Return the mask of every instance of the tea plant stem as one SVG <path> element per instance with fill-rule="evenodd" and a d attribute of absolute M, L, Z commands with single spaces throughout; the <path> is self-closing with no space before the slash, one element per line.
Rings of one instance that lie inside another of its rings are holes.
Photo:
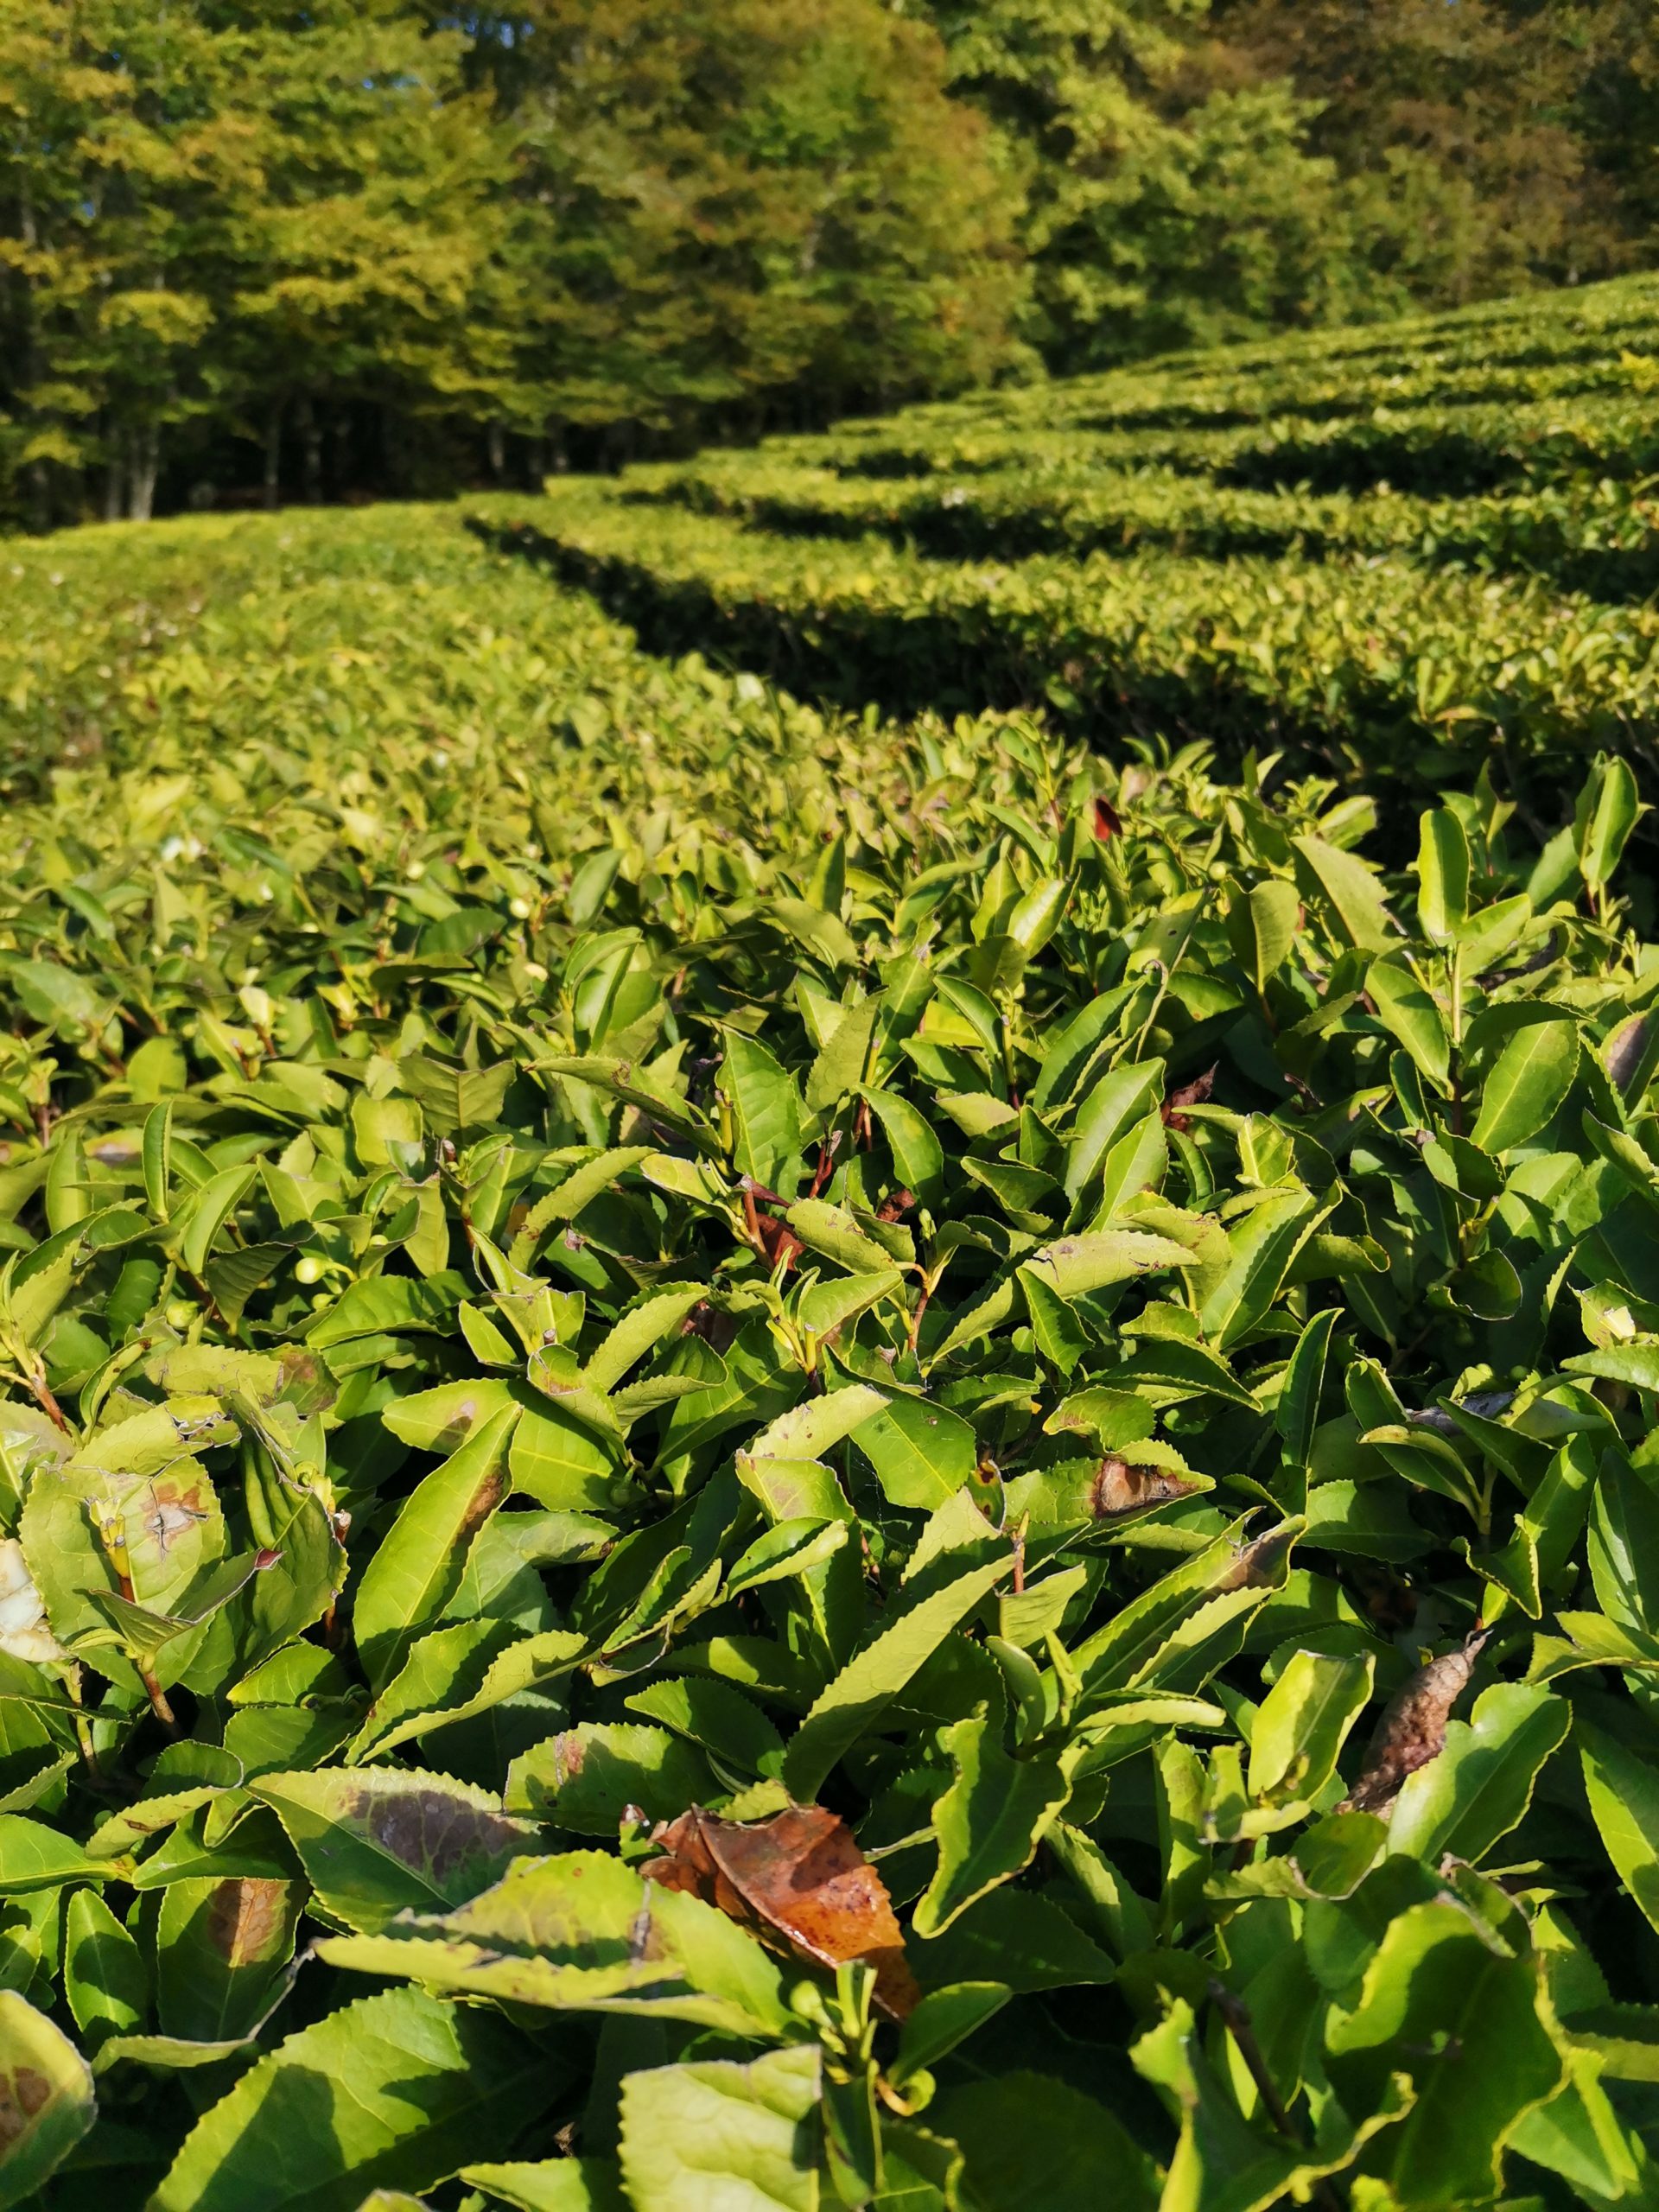
<path fill-rule="evenodd" d="M 1212 1978 L 1208 1986 L 1209 1997 L 1235 2044 L 1276 2131 L 1300 2151 L 1307 2149 L 1301 2131 L 1295 2126 L 1267 2066 L 1255 2035 L 1249 2007 L 1217 1979 Z M 1332 2212 L 1341 2212 L 1341 2200 L 1327 2178 L 1319 2180 L 1313 2188 L 1313 2200 Z"/>

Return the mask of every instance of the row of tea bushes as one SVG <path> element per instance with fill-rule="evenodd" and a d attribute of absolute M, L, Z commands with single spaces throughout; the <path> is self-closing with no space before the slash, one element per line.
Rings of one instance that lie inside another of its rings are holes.
<path fill-rule="evenodd" d="M 1027 717 L 897 724 L 810 709 L 753 679 L 650 658 L 592 607 L 440 512 L 386 512 L 103 533 L 23 550 L 25 715 L 83 717 L 73 760 L 20 742 L 0 880 L 0 2203 L 200 2212 L 473 2207 L 1032 2212 L 1347 2202 L 1360 2212 L 1651 2202 L 1659 1905 L 1659 1560 L 1656 957 L 1619 884 L 1640 802 L 1623 760 L 1591 760 L 1575 810 L 1534 832 L 1484 783 L 1426 811 L 1405 869 L 1371 862 L 1372 802 L 1263 759 L 1221 784 L 1202 747 L 1102 760 Z"/>

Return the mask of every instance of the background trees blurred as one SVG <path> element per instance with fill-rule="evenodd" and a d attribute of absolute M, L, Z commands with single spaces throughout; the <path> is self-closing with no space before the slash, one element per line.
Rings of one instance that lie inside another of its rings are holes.
<path fill-rule="evenodd" d="M 1166 348 L 1594 276 L 1643 262 L 1659 213 L 1659 45 L 1649 0 L 542 0 L 501 13 L 459 11 L 436 0 L 0 0 L 0 520 L 32 525 L 185 504 L 425 491 L 793 425 L 998 378 L 1104 365 Z"/>

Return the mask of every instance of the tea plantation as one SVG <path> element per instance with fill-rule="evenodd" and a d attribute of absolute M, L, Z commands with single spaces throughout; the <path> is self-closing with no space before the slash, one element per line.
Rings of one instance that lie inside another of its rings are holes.
<path fill-rule="evenodd" d="M 0 547 L 0 2205 L 173 2212 L 1099 2212 L 1659 2208 L 1659 950 L 1651 884 L 1659 284 L 1649 280 L 983 398 L 513 499 L 116 526 Z"/>

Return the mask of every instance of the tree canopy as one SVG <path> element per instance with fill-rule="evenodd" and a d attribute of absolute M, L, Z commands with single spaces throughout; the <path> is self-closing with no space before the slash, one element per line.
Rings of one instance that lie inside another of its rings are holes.
<path fill-rule="evenodd" d="M 1174 347 L 1601 275 L 1642 261 L 1659 207 L 1659 58 L 1642 0 L 530 0 L 512 12 L 464 12 L 427 0 L 0 0 L 0 521 L 32 524 L 225 499 L 435 491 L 473 476 L 611 461 L 1015 377 L 1099 366 Z"/>

